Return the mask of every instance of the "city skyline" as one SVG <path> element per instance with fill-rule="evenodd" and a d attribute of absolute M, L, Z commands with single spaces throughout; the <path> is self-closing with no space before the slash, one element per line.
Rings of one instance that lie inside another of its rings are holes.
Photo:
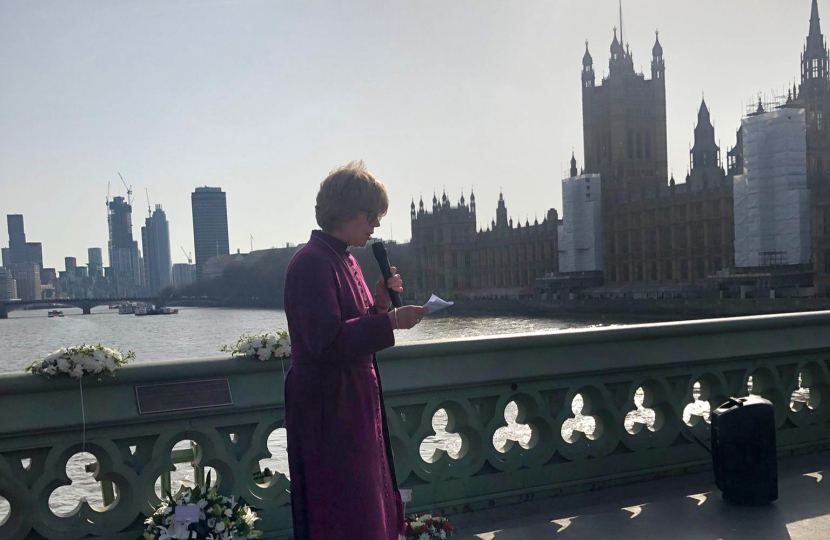
<path fill-rule="evenodd" d="M 1 214 L 25 214 L 29 233 L 43 242 L 44 267 L 59 267 L 64 256 L 82 257 L 88 246 L 106 246 L 104 197 L 110 181 L 113 196 L 124 195 L 117 171 L 137 190 L 148 188 L 151 204 L 163 204 L 169 215 L 173 263 L 185 261 L 179 246 L 194 252 L 188 196 L 197 185 L 221 186 L 228 195 L 230 251 L 258 249 L 305 241 L 314 224 L 313 199 L 318 184 L 332 168 L 358 157 L 388 186 L 393 205 L 377 236 L 408 240 L 410 195 L 428 201 L 445 187 L 453 203 L 474 185 L 479 204 L 479 227 L 493 219 L 500 187 L 515 219 L 532 221 L 550 206 L 562 211 L 560 181 L 572 148 L 583 163 L 579 71 L 587 37 L 599 79 L 606 72 L 613 27 L 619 25 L 616 1 L 591 1 L 568 7 L 531 1 L 509 7 L 493 3 L 422 3 L 418 8 L 367 2 L 344 6 L 295 6 L 253 1 L 236 3 L 192 2 L 137 6 L 114 2 L 102 10 L 82 1 L 69 10 L 58 3 L 9 2 L 0 21 L 0 64 L 11 83 L 0 90 L 1 135 L 12 143 L 0 150 Z M 701 93 L 705 92 L 724 154 L 731 145 L 745 107 L 753 95 L 793 83 L 809 20 L 809 1 L 796 2 L 777 16 L 775 33 L 766 32 L 763 2 L 738 2 L 666 7 L 663 3 L 642 0 L 623 3 L 624 40 L 630 44 L 637 70 L 647 72 L 654 31 L 659 28 L 666 59 L 669 170 L 684 178 Z M 64 218 L 31 195 L 31 185 L 43 185 L 48 196 L 72 205 L 74 214 Z M 60 75 L 67 89 L 55 94 L 52 77 Z M 165 80 L 173 91 L 161 96 L 153 88 Z M 330 79 L 338 82 L 338 93 L 321 90 Z M 20 52 L 27 40 L 36 40 L 39 46 Z M 735 39 L 735 21 L 748 30 Z M 157 38 L 147 38 L 154 24 Z M 215 31 L 227 39 L 211 39 Z"/>

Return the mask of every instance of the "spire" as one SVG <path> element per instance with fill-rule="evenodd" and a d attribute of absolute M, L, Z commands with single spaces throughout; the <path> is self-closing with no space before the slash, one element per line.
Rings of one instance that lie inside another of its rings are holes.
<path fill-rule="evenodd" d="M 622 44 L 623 40 L 623 27 L 622 6 L 622 0 L 619 0 L 619 11 L 620 33 L 620 41 Z"/>
<path fill-rule="evenodd" d="M 617 40 L 616 27 L 614 30 L 614 37 L 610 49 L 610 56 L 609 65 L 610 75 L 613 76 L 617 74 L 633 74 L 634 72 L 633 61 L 630 54 L 626 52 L 622 42 Z"/>
<path fill-rule="evenodd" d="M 710 112 L 705 102 L 705 98 L 702 99 L 698 114 L 698 125 L 702 125 L 711 126 Z"/>
<path fill-rule="evenodd" d="M 819 93 L 823 94 L 827 90 L 830 68 L 830 59 L 824 41 L 824 37 L 821 32 L 817 0 L 813 0 L 811 10 L 810 27 L 805 48 L 802 55 L 802 87 L 799 93 L 803 93 L 806 89 L 808 93 L 808 99 L 811 95 L 815 98 Z"/>
<path fill-rule="evenodd" d="M 572 157 L 570 161 L 570 177 L 573 178 L 577 176 L 578 174 L 577 167 L 577 163 L 574 154 L 572 150 Z"/>
<path fill-rule="evenodd" d="M 585 44 L 585 53 L 583 57 L 582 82 L 583 91 L 594 87 L 595 81 L 595 74 L 593 68 L 593 60 L 588 49 L 588 42 L 586 39 Z"/>
<path fill-rule="evenodd" d="M 690 150 L 692 169 L 697 170 L 703 168 L 707 168 L 718 167 L 720 158 L 719 147 L 716 142 L 714 126 L 712 125 L 710 112 L 703 96 L 698 113 L 697 125 L 694 130 L 694 145 Z"/>
<path fill-rule="evenodd" d="M 613 59 L 614 52 L 620 54 L 621 56 L 624 52 L 621 42 L 617 38 L 617 29 L 618 28 L 614 27 L 613 31 L 614 33 L 614 37 L 610 49 L 611 54 Z"/>
<path fill-rule="evenodd" d="M 808 41 L 818 39 L 820 40 L 821 34 L 820 23 L 820 19 L 819 15 L 818 10 L 817 0 L 813 0 L 812 3 L 810 23 L 810 31 Z M 819 40 L 819 44 L 821 43 Z"/>
<path fill-rule="evenodd" d="M 659 30 L 655 30 L 655 43 L 652 50 L 653 57 L 659 57 L 663 55 L 663 50 L 661 45 L 659 41 Z"/>

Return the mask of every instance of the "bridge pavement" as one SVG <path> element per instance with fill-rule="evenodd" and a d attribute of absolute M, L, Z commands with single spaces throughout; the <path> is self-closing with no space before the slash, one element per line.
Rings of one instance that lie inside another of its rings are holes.
<path fill-rule="evenodd" d="M 724 502 L 714 484 L 711 471 L 695 475 L 678 477 L 577 495 L 533 501 L 518 505 L 454 516 L 451 521 L 463 532 L 454 538 L 458 540 L 577 540 L 589 539 L 634 540 L 660 539 L 675 540 L 825 540 L 830 538 L 830 452 L 779 460 L 779 500 L 765 507 L 736 507 Z"/>

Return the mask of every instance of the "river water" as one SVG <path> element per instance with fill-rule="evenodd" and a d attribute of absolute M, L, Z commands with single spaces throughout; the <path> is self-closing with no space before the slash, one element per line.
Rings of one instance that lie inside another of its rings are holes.
<path fill-rule="evenodd" d="M 241 334 L 287 328 L 283 310 L 211 308 L 179 308 L 179 315 L 146 317 L 118 315 L 117 311 L 101 306 L 93 310 L 91 315 L 82 315 L 80 309 L 65 309 L 63 318 L 48 318 L 45 310 L 11 312 L 8 320 L 0 320 L 0 373 L 19 373 L 39 356 L 43 356 L 63 346 L 100 343 L 107 346 L 137 353 L 135 362 L 181 359 L 223 355 L 220 350 L 223 345 L 234 343 Z M 435 316 L 426 318 L 413 330 L 395 332 L 398 343 L 500 334 L 526 333 L 595 326 L 591 321 L 572 319 L 551 319 L 508 316 L 473 317 L 446 317 Z M 71 515 L 82 497 L 94 507 L 102 507 L 100 488 L 89 473 L 85 472 L 85 465 L 96 462 L 92 454 L 79 454 L 72 457 L 67 466 L 67 473 L 73 484 L 56 489 L 50 498 L 50 507 L 57 515 Z M 445 432 L 447 417 L 440 410 L 432 421 L 437 435 L 426 439 L 421 446 L 421 455 L 427 460 L 438 450 L 444 450 L 452 456 L 460 447 L 460 437 Z M 284 429 L 274 431 L 267 444 L 273 457 L 262 461 L 259 466 L 288 474 Z M 531 437 L 529 428 L 514 423 L 518 409 L 511 404 L 505 414 L 509 426 L 497 432 L 493 442 L 500 449 L 508 439 L 524 444 Z M 184 482 L 193 481 L 193 468 L 188 465 L 179 465 L 172 476 L 174 492 Z M 7 502 L 0 496 L 0 524 L 9 511 Z M 186 448 L 190 442 L 182 440 L 176 448 Z M 563 435 L 570 436 L 566 431 L 576 426 L 564 426 Z M 591 430 L 589 425 L 580 430 Z"/>

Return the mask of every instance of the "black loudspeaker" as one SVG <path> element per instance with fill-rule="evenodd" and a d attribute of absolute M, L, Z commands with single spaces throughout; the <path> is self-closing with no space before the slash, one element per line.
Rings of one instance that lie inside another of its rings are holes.
<path fill-rule="evenodd" d="M 747 397 L 731 398 L 711 414 L 712 453 L 715 481 L 725 500 L 736 504 L 763 505 L 778 499 L 776 437 L 773 404 L 769 401 L 754 394 Z"/>

